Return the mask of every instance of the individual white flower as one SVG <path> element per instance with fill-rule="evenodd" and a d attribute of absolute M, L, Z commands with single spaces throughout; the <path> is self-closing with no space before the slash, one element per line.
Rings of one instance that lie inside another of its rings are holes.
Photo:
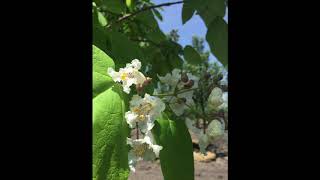
<path fill-rule="evenodd" d="M 205 155 L 207 154 L 206 151 L 207 146 L 210 144 L 207 134 L 205 134 L 202 132 L 201 132 L 198 139 L 199 139 L 199 144 L 200 152 Z"/>
<path fill-rule="evenodd" d="M 208 145 L 215 142 L 220 139 L 224 135 L 225 131 L 225 125 L 223 121 L 221 122 L 217 120 L 212 120 L 209 124 L 205 134 L 202 132 L 200 133 L 199 138 L 199 145 L 201 153 L 206 154 L 206 149 Z"/>
<path fill-rule="evenodd" d="M 158 75 L 159 80 L 163 83 L 167 84 L 173 87 L 173 89 L 176 85 L 177 87 L 177 84 L 179 81 L 181 77 L 181 70 L 177 69 L 175 69 L 171 72 L 173 73 L 168 73 L 163 77 Z"/>
<path fill-rule="evenodd" d="M 222 109 L 227 112 L 228 110 L 228 92 L 224 92 L 222 97 L 223 101 L 223 102 L 218 108 L 218 109 Z"/>
<path fill-rule="evenodd" d="M 164 149 L 162 148 L 164 147 L 154 144 L 153 142 L 152 135 L 151 137 L 149 133 L 142 139 L 138 139 L 134 140 L 130 138 L 127 138 L 127 144 L 128 144 L 133 148 L 129 151 L 128 156 L 128 161 L 129 167 L 131 170 L 131 171 L 135 172 L 135 167 L 138 161 L 144 160 L 147 161 L 151 161 L 155 160 L 155 158 L 159 157 L 160 150 Z"/>
<path fill-rule="evenodd" d="M 131 101 L 130 102 L 130 111 L 126 112 L 125 115 L 126 120 L 130 127 L 133 128 L 137 125 L 135 124 L 138 123 L 138 126 L 141 131 L 141 132 L 145 133 L 153 128 L 155 119 L 160 116 L 161 112 L 163 112 L 165 108 L 165 105 L 160 98 L 152 96 L 146 93 L 143 99 L 141 96 L 135 95 L 133 96 Z"/>
<path fill-rule="evenodd" d="M 195 135 L 196 133 L 196 135 L 201 133 L 201 129 L 198 128 L 194 126 L 194 122 L 188 118 L 186 118 L 185 123 L 188 129 L 190 129 Z"/>
<path fill-rule="evenodd" d="M 221 121 L 216 120 L 212 120 L 208 126 L 207 131 L 207 133 L 206 133 L 208 137 L 211 141 L 212 142 L 213 142 L 219 138 L 224 134 L 225 130 L 225 125 L 223 120 Z"/>
<path fill-rule="evenodd" d="M 174 113 L 178 116 L 181 116 L 184 112 L 185 108 L 186 109 L 185 105 L 183 101 L 175 97 L 171 96 L 171 99 L 169 103 L 169 106 Z"/>
<path fill-rule="evenodd" d="M 217 87 L 215 87 L 211 92 L 208 99 L 208 107 L 211 109 L 216 109 L 224 102 L 223 99 L 223 93 L 221 89 Z"/>
<path fill-rule="evenodd" d="M 109 67 L 108 69 L 108 73 L 112 78 L 115 82 L 121 82 L 123 87 L 123 91 L 127 93 L 128 95 L 130 92 L 130 86 L 134 84 L 137 85 L 142 85 L 146 79 L 146 78 L 139 70 L 141 67 L 141 63 L 139 60 L 135 59 L 130 63 L 127 63 L 125 68 L 120 68 L 118 73 L 112 68 Z"/>
<path fill-rule="evenodd" d="M 165 100 L 168 102 L 171 109 L 177 116 L 181 116 L 184 112 L 185 110 L 189 108 L 189 106 L 195 105 L 194 104 L 194 102 L 192 98 L 193 94 L 193 91 L 186 91 L 188 92 L 181 93 L 176 96 L 169 96 L 165 97 Z"/>

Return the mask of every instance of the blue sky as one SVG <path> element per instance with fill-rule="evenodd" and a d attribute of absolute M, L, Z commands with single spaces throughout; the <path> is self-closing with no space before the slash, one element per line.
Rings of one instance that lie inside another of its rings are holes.
<path fill-rule="evenodd" d="M 182 10 L 182 4 L 174 4 L 176 5 L 167 6 L 163 7 L 163 11 L 160 11 L 163 17 L 163 21 L 158 21 L 160 28 L 163 32 L 167 34 L 168 33 L 173 29 L 178 29 L 178 33 L 180 36 L 179 42 L 182 46 L 191 45 L 192 43 L 192 36 L 196 35 L 197 36 L 205 38 L 206 33 L 207 29 L 204 23 L 201 18 L 197 15 L 194 14 L 193 16 L 186 24 L 182 25 L 182 16 L 181 18 Z M 151 0 L 156 4 L 160 4 L 170 2 L 176 2 L 176 0 Z M 210 50 L 209 46 L 208 45 L 206 41 L 205 44 L 205 48 L 206 50 Z M 217 59 L 211 54 L 209 58 L 214 61 Z M 225 19 L 227 23 L 228 14 L 227 12 Z"/>

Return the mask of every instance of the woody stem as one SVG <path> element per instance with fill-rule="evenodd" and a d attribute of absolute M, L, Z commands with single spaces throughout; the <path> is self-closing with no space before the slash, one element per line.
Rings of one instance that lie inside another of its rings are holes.
<path fill-rule="evenodd" d="M 139 139 L 139 135 L 138 122 L 136 124 L 136 139 Z"/>

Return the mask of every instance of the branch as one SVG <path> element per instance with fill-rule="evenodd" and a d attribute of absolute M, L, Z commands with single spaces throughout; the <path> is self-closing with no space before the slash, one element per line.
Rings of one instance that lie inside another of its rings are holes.
<path fill-rule="evenodd" d="M 117 20 L 114 23 L 119 23 L 131 17 L 136 16 L 136 15 L 145 11 L 161 7 L 166 6 L 171 6 L 171 5 L 184 3 L 186 1 L 176 1 L 178 2 L 165 3 L 157 5 L 149 6 L 141 9 L 141 10 L 134 12 L 130 14 L 125 15 L 121 17 Z M 110 28 L 113 23 L 111 23 L 108 26 L 107 24 L 107 28 Z"/>

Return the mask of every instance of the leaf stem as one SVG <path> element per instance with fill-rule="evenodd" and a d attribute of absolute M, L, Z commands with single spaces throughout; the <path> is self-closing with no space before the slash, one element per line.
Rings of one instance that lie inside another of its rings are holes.
<path fill-rule="evenodd" d="M 176 93 L 161 94 L 154 94 L 154 96 L 175 96 L 179 94 L 194 90 L 199 89 L 197 88 L 190 88 L 192 89 L 188 89 L 176 92 Z"/>

